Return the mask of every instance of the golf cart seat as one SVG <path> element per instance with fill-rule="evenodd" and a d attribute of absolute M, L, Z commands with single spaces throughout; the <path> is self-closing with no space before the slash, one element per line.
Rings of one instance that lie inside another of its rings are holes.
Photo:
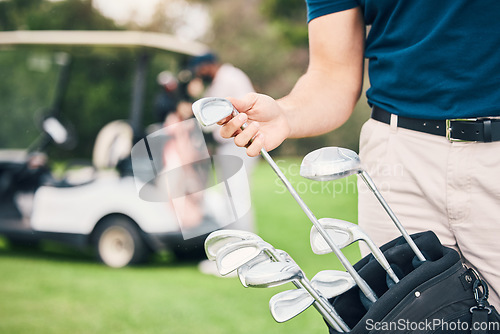
<path fill-rule="evenodd" d="M 133 140 L 133 130 L 128 122 L 121 120 L 116 120 L 105 125 L 98 134 L 94 146 L 92 163 L 96 169 L 101 170 L 105 169 L 116 168 L 120 162 L 130 156 Z"/>
<path fill-rule="evenodd" d="M 75 162 L 70 164 L 63 180 L 48 182 L 45 185 L 56 187 L 69 187 L 85 185 L 94 181 L 97 177 L 96 173 L 102 175 L 107 173 L 114 174 L 114 168 L 121 170 L 120 164 L 129 157 L 132 145 L 133 133 L 131 126 L 126 122 L 122 120 L 118 120 L 109 123 L 100 130 L 95 140 L 92 159 L 92 163 L 86 162 L 82 164 Z"/>

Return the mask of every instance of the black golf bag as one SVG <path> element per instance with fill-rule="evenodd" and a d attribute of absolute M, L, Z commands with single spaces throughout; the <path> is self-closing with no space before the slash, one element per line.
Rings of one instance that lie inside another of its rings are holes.
<path fill-rule="evenodd" d="M 367 308 L 367 302 L 357 286 L 340 296 L 330 300 L 337 311 L 351 329 L 353 334 L 364 333 L 459 333 L 482 334 L 500 333 L 500 315 L 488 302 L 488 288 L 485 282 L 480 279 L 474 271 L 463 266 L 459 255 L 455 250 L 442 246 L 435 234 L 431 231 L 413 235 L 413 239 L 428 261 L 422 262 L 417 260 L 412 250 L 402 237 L 395 239 L 380 248 L 401 280 L 396 285 L 386 277 L 386 273 L 371 254 L 360 260 L 354 267 L 373 289 L 380 299 Z M 338 333 L 330 327 L 330 334 Z"/>

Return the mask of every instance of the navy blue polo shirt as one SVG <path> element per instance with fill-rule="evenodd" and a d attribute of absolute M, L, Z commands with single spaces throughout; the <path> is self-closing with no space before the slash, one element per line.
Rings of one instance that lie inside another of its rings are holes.
<path fill-rule="evenodd" d="M 364 15 L 365 25 L 370 26 L 365 45 L 365 57 L 369 59 L 370 89 L 366 92 L 369 103 L 385 109 L 390 112 L 407 117 L 438 119 L 487 116 L 500 116 L 500 0 L 306 0 L 308 11 L 308 21 L 324 15 L 360 6 Z"/>

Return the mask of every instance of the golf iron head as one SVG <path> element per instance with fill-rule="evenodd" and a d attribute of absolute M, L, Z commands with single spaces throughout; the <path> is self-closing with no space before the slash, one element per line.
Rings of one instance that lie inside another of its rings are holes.
<path fill-rule="evenodd" d="M 342 294 L 354 287 L 356 283 L 352 277 L 346 272 L 334 270 L 325 270 L 316 274 L 311 280 L 311 284 L 315 289 L 320 291 L 327 299 L 333 298 Z"/>
<path fill-rule="evenodd" d="M 426 261 L 424 256 L 406 230 L 387 203 L 369 175 L 363 168 L 358 155 L 353 151 L 345 148 L 333 147 L 324 147 L 311 152 L 306 155 L 301 163 L 300 172 L 301 176 L 312 180 L 323 181 L 335 180 L 355 174 L 359 174 L 361 178 L 375 196 L 396 226 L 415 254 L 420 261 Z"/>
<path fill-rule="evenodd" d="M 272 315 L 276 322 L 280 323 L 285 322 L 289 320 L 298 315 L 304 311 L 314 303 L 314 299 L 306 290 L 302 289 L 295 289 L 293 290 L 286 290 L 276 294 L 270 299 L 269 304 L 270 311 Z"/>
<path fill-rule="evenodd" d="M 226 245 L 219 250 L 216 257 L 216 263 L 219 273 L 224 276 L 230 273 L 256 257 L 264 251 L 268 253 L 270 257 L 276 250 L 267 242 L 260 240 L 245 240 L 232 243 Z"/>
<path fill-rule="evenodd" d="M 259 236 L 251 232 L 240 230 L 219 230 L 211 233 L 206 239 L 204 243 L 205 250 L 208 260 L 215 260 L 217 254 L 220 249 L 226 245 L 236 242 L 247 240 L 263 240 Z"/>
<path fill-rule="evenodd" d="M 358 225 L 338 219 L 328 218 L 323 218 L 318 220 L 330 237 L 338 246 L 339 248 L 343 248 L 357 241 L 362 241 L 366 243 L 374 257 L 380 264 L 388 274 L 391 279 L 397 284 L 399 280 L 382 252 L 365 232 Z M 314 226 L 311 228 L 310 239 L 311 247 L 314 253 L 319 254 L 326 254 L 332 252 L 329 246 Z"/>
<path fill-rule="evenodd" d="M 221 98 L 208 97 L 200 99 L 193 103 L 192 108 L 193 113 L 196 118 L 201 125 L 205 126 L 209 126 L 215 124 L 220 121 L 224 119 L 232 114 L 234 109 L 232 104 L 227 99 Z"/>
<path fill-rule="evenodd" d="M 345 148 L 335 147 L 325 147 L 308 153 L 303 159 L 300 168 L 300 175 L 305 178 L 320 181 L 327 181 L 340 179 L 358 173 L 362 170 L 359 156 L 353 151 Z"/>
<path fill-rule="evenodd" d="M 247 272 L 245 278 L 246 284 L 250 287 L 265 288 L 277 286 L 301 279 L 304 277 L 302 270 L 294 263 L 272 262 L 264 262 L 256 265 Z"/>
<path fill-rule="evenodd" d="M 248 271 L 252 269 L 256 265 L 266 262 L 268 263 L 273 262 L 282 262 L 295 263 L 291 257 L 285 251 L 277 249 L 275 257 L 270 256 L 267 252 L 263 252 L 253 259 L 244 264 L 237 269 L 239 279 L 241 283 L 244 287 L 248 287 L 245 278 Z M 279 258 L 274 258 L 277 256 Z"/>

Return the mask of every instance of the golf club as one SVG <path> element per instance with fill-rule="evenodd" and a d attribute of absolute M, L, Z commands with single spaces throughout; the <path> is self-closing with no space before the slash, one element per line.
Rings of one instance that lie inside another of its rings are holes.
<path fill-rule="evenodd" d="M 310 282 L 300 268 L 296 263 L 264 262 L 253 266 L 246 274 L 245 278 L 246 284 L 250 287 L 263 288 L 274 287 L 291 282 L 299 284 L 303 289 L 308 292 L 327 314 L 322 314 L 327 321 L 338 331 L 343 331 L 348 332 L 350 329 L 327 300 L 320 292 L 313 288 Z"/>
<path fill-rule="evenodd" d="M 319 221 L 332 239 L 341 249 L 357 241 L 362 241 L 366 243 L 374 257 L 384 269 L 395 283 L 399 283 L 399 279 L 390 266 L 390 265 L 380 249 L 375 244 L 365 232 L 357 225 L 343 220 L 330 218 L 321 218 Z M 312 250 L 316 254 L 326 254 L 332 251 L 313 225 L 310 234 L 310 241 Z"/>
<path fill-rule="evenodd" d="M 241 283 L 244 287 L 248 287 L 245 281 L 246 274 L 251 268 L 257 264 L 264 262 L 293 262 L 289 255 L 284 251 L 280 250 L 276 250 L 276 255 L 278 255 L 279 259 L 272 258 L 267 254 L 263 252 L 256 257 L 241 266 L 237 269 L 238 275 Z"/>
<path fill-rule="evenodd" d="M 215 260 L 217 252 L 224 246 L 227 244 L 244 240 L 262 240 L 259 236 L 251 232 L 240 230 L 219 230 L 211 233 L 206 239 L 204 243 L 206 255 L 209 260 Z"/>
<path fill-rule="evenodd" d="M 302 289 L 296 289 L 292 290 L 286 290 L 276 294 L 270 299 L 269 304 L 270 311 L 273 317 L 276 321 L 280 323 L 285 322 L 291 319 L 304 311 L 314 303 L 314 299 L 306 290 Z"/>
<path fill-rule="evenodd" d="M 234 242 L 221 247 L 216 256 L 216 263 L 219 273 L 224 276 L 230 273 L 261 254 L 263 251 L 271 258 L 280 261 L 279 255 L 272 245 L 262 240 L 241 240 L 243 241 Z"/>
<path fill-rule="evenodd" d="M 352 265 L 341 251 L 330 238 L 310 209 L 305 203 L 266 150 L 262 147 L 261 152 L 262 157 L 266 160 L 304 212 L 326 241 L 341 263 L 353 278 L 356 282 L 360 289 L 371 302 L 374 302 L 378 299 L 375 293 L 361 276 L 357 273 Z M 222 120 L 231 115 L 235 116 L 238 114 L 237 110 L 232 106 L 231 102 L 225 99 L 217 98 L 204 98 L 195 102 L 192 107 L 193 112 L 195 116 L 202 125 L 207 126 L 214 124 Z M 245 123 L 241 129 L 245 129 L 247 125 Z"/>
<path fill-rule="evenodd" d="M 275 250 L 273 257 L 270 257 L 267 253 L 263 252 L 237 269 L 240 281 L 244 287 L 249 287 L 247 283 L 245 278 L 247 274 L 253 267 L 262 263 L 280 262 L 285 263 L 290 263 L 295 264 L 294 260 L 283 250 Z M 330 308 L 324 303 L 319 302 L 305 290 L 303 289 L 303 285 L 298 281 L 292 281 L 298 290 L 304 291 L 311 298 L 311 302 L 314 306 L 317 311 L 333 326 L 334 326 L 335 319 L 331 317 L 330 312 Z M 290 309 L 289 311 L 282 311 L 289 314 L 291 316 L 288 319 L 292 318 L 295 311 Z M 280 319 L 285 319 L 287 315 L 283 315 Z M 297 311 L 294 315 L 296 315 L 303 311 Z M 272 309 L 270 313 L 273 313 Z M 283 320 L 282 322 L 287 320 Z"/>
<path fill-rule="evenodd" d="M 369 175 L 362 167 L 359 157 L 354 151 L 345 148 L 333 147 L 325 147 L 309 153 L 305 156 L 301 164 L 300 171 L 300 176 L 310 179 L 320 181 L 326 181 L 340 179 L 354 174 L 358 174 L 366 184 L 376 197 L 390 217 L 420 261 L 425 261 L 426 259 L 385 200 Z"/>
<path fill-rule="evenodd" d="M 304 289 L 297 289 L 293 290 L 285 290 L 273 296 L 269 303 L 271 313 L 277 322 L 284 322 L 289 320 L 301 313 L 314 303 L 313 297 Z M 338 296 L 356 286 L 355 282 L 347 272 L 332 270 L 324 270 L 315 275 L 311 280 L 311 286 L 317 290 L 325 297 L 329 299 Z"/>
<path fill-rule="evenodd" d="M 316 290 L 320 291 L 326 298 L 330 299 L 340 295 L 357 285 L 350 275 L 346 272 L 339 271 L 335 270 L 323 270 L 315 275 L 311 280 L 311 284 Z"/>
<path fill-rule="evenodd" d="M 280 263 L 296 265 L 286 252 L 277 250 L 265 241 L 257 239 L 249 239 L 230 243 L 220 248 L 216 255 L 216 262 L 218 271 L 222 275 L 226 275 L 235 270 L 238 269 L 239 276 L 240 280 L 245 287 L 249 286 L 246 281 L 246 274 L 254 267 L 264 263 Z M 315 307 L 330 325 L 336 328 L 341 329 L 332 315 L 331 307 L 324 299 L 318 300 L 314 303 Z M 298 281 L 293 281 L 294 285 L 299 288 L 303 288 L 303 284 Z"/>

